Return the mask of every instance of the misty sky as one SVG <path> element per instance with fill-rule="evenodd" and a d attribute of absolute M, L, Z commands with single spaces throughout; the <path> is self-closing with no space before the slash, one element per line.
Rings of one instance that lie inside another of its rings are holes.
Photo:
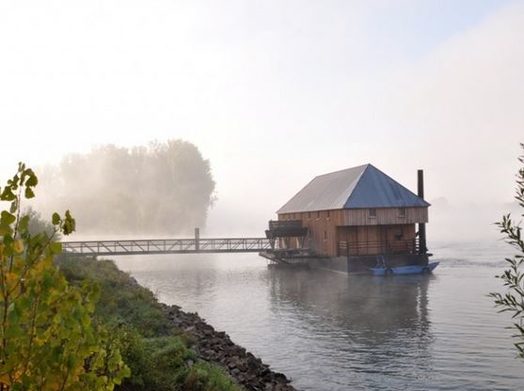
<path fill-rule="evenodd" d="M 218 201 L 211 215 L 210 231 L 242 231 L 244 225 L 258 227 L 315 175 L 370 162 L 414 190 L 417 168 L 425 168 L 427 200 L 445 197 L 451 204 L 477 208 L 512 201 L 519 145 L 524 139 L 524 1 L 443 0 L 287 1 L 283 0 L 219 1 L 133 0 L 48 1 L 0 0 L 0 122 L 1 142 L 0 177 L 3 181 L 15 171 L 17 161 L 23 160 L 34 166 L 58 161 L 64 153 L 87 151 L 93 145 L 111 143 L 127 146 L 178 137 L 195 143 L 210 162 L 217 185 Z"/>

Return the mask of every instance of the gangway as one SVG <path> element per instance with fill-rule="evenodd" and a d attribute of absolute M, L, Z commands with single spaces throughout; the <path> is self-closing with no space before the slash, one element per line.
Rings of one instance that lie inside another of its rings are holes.
<path fill-rule="evenodd" d="M 97 256 L 106 255 L 130 255 L 153 254 L 180 254 L 203 253 L 258 253 L 263 251 L 272 250 L 272 244 L 269 238 L 201 238 L 197 237 L 189 239 L 151 239 L 129 240 L 101 240 L 79 241 L 62 241 L 62 247 L 63 253 L 72 254 Z"/>

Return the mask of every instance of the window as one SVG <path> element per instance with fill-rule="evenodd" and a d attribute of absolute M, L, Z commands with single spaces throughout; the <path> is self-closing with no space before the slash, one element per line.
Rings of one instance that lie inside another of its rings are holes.
<path fill-rule="evenodd" d="M 367 211 L 369 211 L 369 218 L 376 218 L 376 210 L 375 208 L 371 208 Z"/>
<path fill-rule="evenodd" d="M 330 215 L 330 211 L 327 211 L 327 217 L 329 220 Z"/>
<path fill-rule="evenodd" d="M 327 240 L 327 231 L 324 231 L 324 240 Z"/>
<path fill-rule="evenodd" d="M 399 207 L 398 212 L 399 217 L 404 218 L 406 217 L 406 208 L 400 208 Z"/>

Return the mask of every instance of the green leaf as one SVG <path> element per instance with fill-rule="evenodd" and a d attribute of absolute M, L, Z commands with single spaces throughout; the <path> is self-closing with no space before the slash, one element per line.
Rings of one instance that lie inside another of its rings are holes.
<path fill-rule="evenodd" d="M 31 169 L 26 170 L 28 177 L 28 178 L 26 182 L 26 186 L 31 187 L 33 187 L 37 185 L 38 183 L 38 179 L 37 177 Z"/>
<path fill-rule="evenodd" d="M 16 221 L 16 217 L 12 214 L 4 210 L 4 211 L 1 212 L 0 216 L 0 220 L 1 224 L 10 225 Z"/>
<path fill-rule="evenodd" d="M 30 219 L 28 215 L 21 217 L 19 224 L 19 228 L 21 232 L 24 232 L 28 230 L 29 222 Z"/>
<path fill-rule="evenodd" d="M 4 201 L 13 201 L 15 198 L 16 200 L 16 196 L 12 191 L 12 187 L 10 186 L 6 186 L 3 191 L 0 195 L 0 199 Z"/>
<path fill-rule="evenodd" d="M 13 231 L 13 229 L 8 225 L 1 223 L 0 224 L 0 236 L 9 235 L 11 235 Z"/>
<path fill-rule="evenodd" d="M 27 187 L 25 189 L 25 198 L 30 199 L 35 197 L 35 195 L 32 189 L 33 188 Z"/>
<path fill-rule="evenodd" d="M 52 218 L 52 223 L 53 225 L 57 225 L 60 224 L 61 220 L 60 216 L 57 212 L 53 213 Z"/>
<path fill-rule="evenodd" d="M 74 218 L 71 215 L 69 210 L 67 210 L 65 214 L 65 218 L 63 222 L 62 231 L 64 235 L 68 235 L 75 231 L 76 226 L 76 222 Z"/>

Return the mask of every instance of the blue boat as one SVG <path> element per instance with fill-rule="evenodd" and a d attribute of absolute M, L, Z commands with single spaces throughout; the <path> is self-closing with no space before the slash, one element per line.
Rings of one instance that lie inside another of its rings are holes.
<path fill-rule="evenodd" d="M 431 273 L 434 269 L 438 266 L 439 262 L 432 262 L 425 266 L 421 265 L 413 265 L 390 267 L 386 267 L 382 266 L 373 268 L 369 268 L 373 275 L 379 276 L 396 275 L 419 274 Z"/>

